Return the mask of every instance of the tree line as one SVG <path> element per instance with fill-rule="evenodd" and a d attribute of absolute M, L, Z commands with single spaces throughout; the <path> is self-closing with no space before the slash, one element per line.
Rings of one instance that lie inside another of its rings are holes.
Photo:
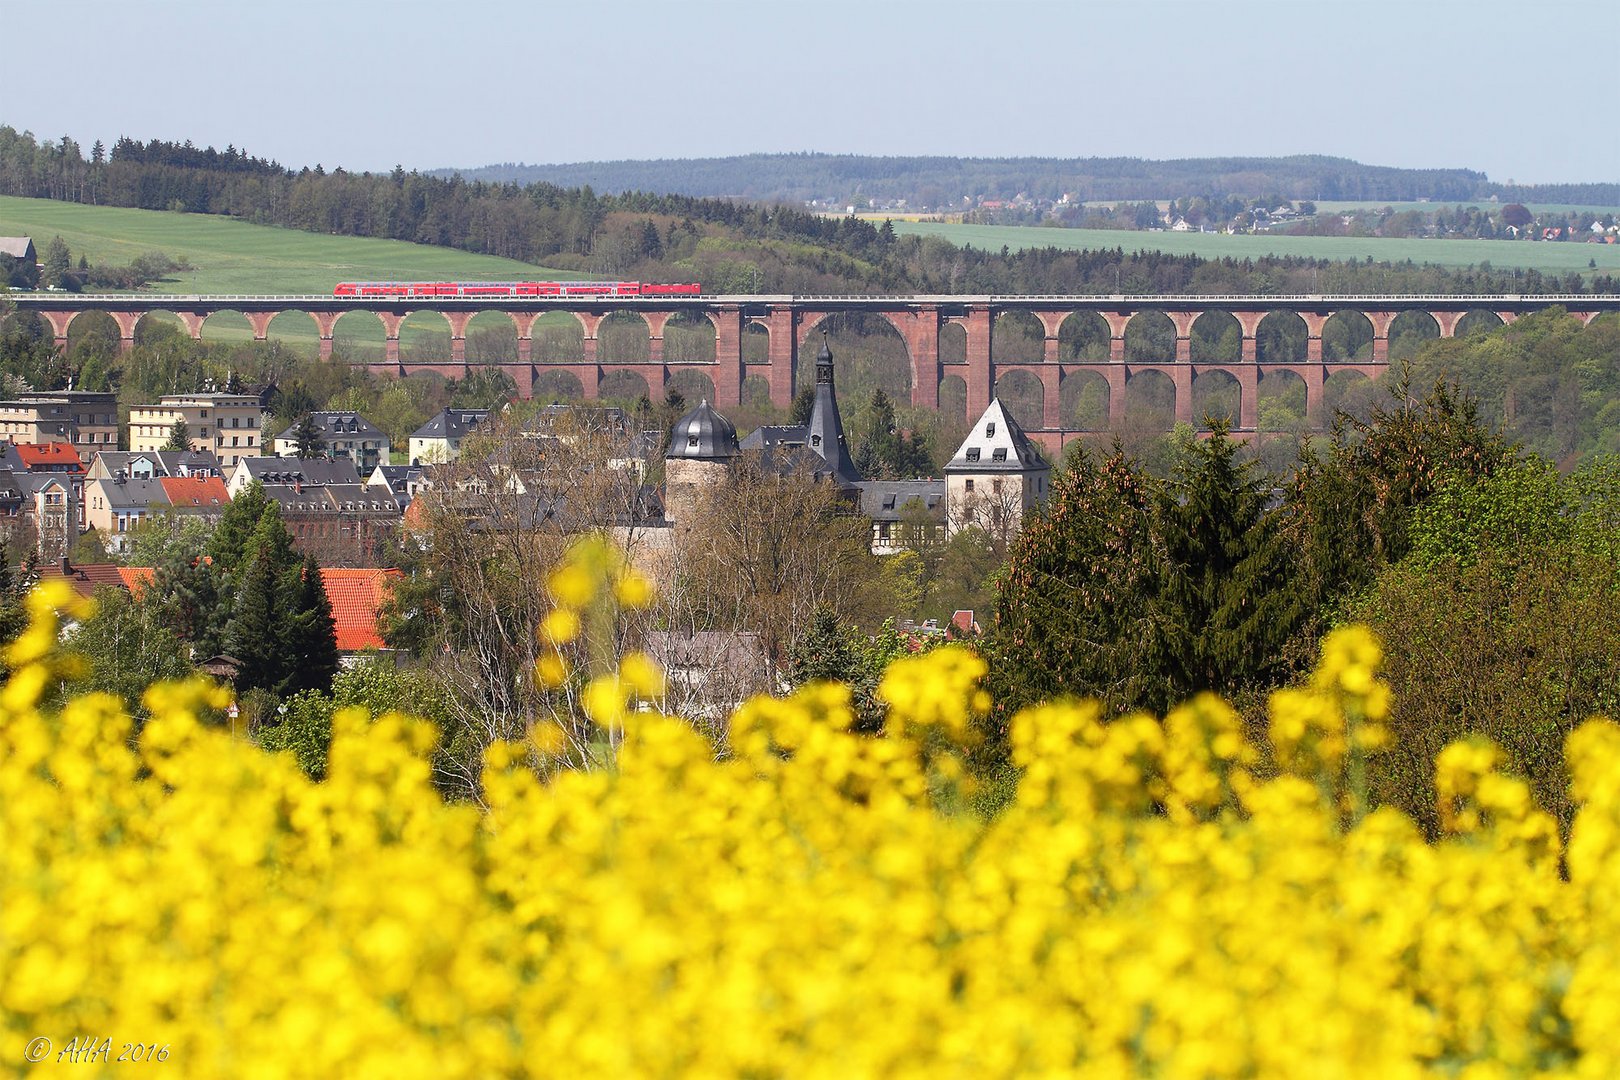
<path fill-rule="evenodd" d="M 1389 747 L 1373 758 L 1367 788 L 1376 802 L 1397 806 L 1431 831 L 1437 830 L 1434 757 L 1447 742 L 1472 735 L 1488 736 L 1566 827 L 1572 812 L 1557 747 L 1582 718 L 1620 706 L 1620 638 L 1609 615 L 1620 601 L 1620 549 L 1612 526 L 1620 509 L 1620 460 L 1606 444 L 1565 475 L 1548 458 L 1512 438 L 1496 408 L 1443 377 L 1448 369 L 1428 358 L 1466 351 L 1488 354 L 1533 343 L 1561 367 L 1579 353 L 1611 355 L 1619 318 L 1586 328 L 1553 312 L 1526 320 L 1518 342 L 1511 326 L 1452 347 L 1434 346 L 1392 383 L 1366 420 L 1343 416 L 1327 439 L 1304 446 L 1290 476 L 1269 473 L 1216 426 L 1209 439 L 1181 438 L 1167 475 L 1155 475 L 1121 446 L 1074 450 L 1053 482 L 1051 500 L 1014 540 L 1001 573 L 986 647 L 997 714 L 987 726 L 981 766 L 990 776 L 1005 765 L 1005 724 L 1019 707 L 1067 695 L 1098 698 L 1110 717 L 1164 709 L 1206 690 L 1226 696 L 1258 726 L 1268 694 L 1305 676 L 1327 631 L 1347 622 L 1367 622 L 1385 643 L 1395 703 Z M 1436 376 L 1426 392 L 1413 379 Z"/>
<path fill-rule="evenodd" d="M 387 174 L 353 173 L 318 165 L 293 171 L 228 148 L 225 153 L 178 144 L 120 139 L 105 156 L 93 149 L 88 159 L 70 138 L 53 144 L 0 125 L 0 194 L 142 208 L 228 215 L 252 222 L 322 233 L 396 239 L 449 247 L 592 274 L 634 276 L 652 280 L 696 280 L 712 292 L 1187 292 L 1464 292 L 1613 291 L 1611 278 L 1543 275 L 1535 271 L 1449 270 L 1430 266 L 1349 264 L 1313 259 L 1210 260 L 1154 253 L 980 250 L 958 247 L 938 238 L 900 237 L 883 224 L 778 205 L 645 192 L 599 195 L 590 187 L 472 181 L 395 169 Z"/>
<path fill-rule="evenodd" d="M 1019 194 L 1048 201 L 1069 193 L 1078 200 L 1159 199 L 1167 192 L 1222 190 L 1253 196 L 1276 191 L 1286 198 L 1406 200 L 1416 198 L 1470 198 L 1490 186 L 1485 174 L 1465 169 L 1405 169 L 1366 165 L 1348 159 L 1315 155 L 1263 158 L 1242 157 L 1151 160 L 1132 158 L 972 158 L 799 153 L 741 155 L 722 158 L 601 162 L 555 165 L 502 164 L 457 171 L 472 180 L 570 186 L 591 183 L 608 192 L 651 190 L 711 197 L 737 197 L 771 201 L 906 200 L 909 205 L 932 210 L 961 204 L 962 195 L 1007 199 Z"/>

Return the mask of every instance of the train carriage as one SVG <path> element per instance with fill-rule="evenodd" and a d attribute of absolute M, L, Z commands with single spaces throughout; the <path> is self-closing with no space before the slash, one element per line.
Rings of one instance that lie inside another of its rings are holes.
<path fill-rule="evenodd" d="M 334 295 L 341 297 L 411 297 L 530 298 L 569 296 L 589 297 L 684 296 L 701 296 L 701 285 L 694 283 L 661 283 L 576 281 L 572 282 L 457 282 L 436 283 L 414 282 L 343 282 L 334 287 Z"/>

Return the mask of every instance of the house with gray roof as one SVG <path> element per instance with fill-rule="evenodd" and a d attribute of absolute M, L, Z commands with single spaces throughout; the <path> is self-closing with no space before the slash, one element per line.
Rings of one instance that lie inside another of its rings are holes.
<path fill-rule="evenodd" d="M 127 535 L 146 519 L 169 508 L 170 502 L 159 477 L 115 475 L 86 480 L 84 490 L 86 526 L 96 529 L 105 547 L 112 553 L 127 552 Z"/>
<path fill-rule="evenodd" d="M 485 409 L 444 409 L 409 437 L 409 461 L 414 465 L 441 463 L 454 460 L 459 454 L 462 441 L 488 421 L 492 411 Z"/>
<path fill-rule="evenodd" d="M 157 478 L 224 477 L 219 461 L 213 453 L 206 451 L 114 451 L 99 451 L 90 463 L 86 479 L 110 479 L 120 474 L 132 478 Z"/>
<path fill-rule="evenodd" d="M 872 523 L 871 551 L 877 555 L 889 555 L 930 540 L 943 540 L 945 533 L 946 480 L 940 479 L 917 479 L 898 481 L 863 481 L 860 485 L 859 509 Z M 927 536 L 908 535 L 911 530 L 924 530 Z"/>
<path fill-rule="evenodd" d="M 349 459 L 336 460 L 316 458 L 302 459 L 295 457 L 258 457 L 241 459 L 231 471 L 226 485 L 233 499 L 255 480 L 269 487 L 279 485 L 299 488 L 324 486 L 336 484 L 360 484 L 360 473 Z"/>
<path fill-rule="evenodd" d="M 334 459 L 347 458 L 363 474 L 381 464 L 389 463 L 391 447 L 388 436 L 358 413 L 341 411 L 316 411 L 308 414 L 324 445 L 323 456 Z M 301 419 L 274 438 L 273 451 L 278 456 L 295 456 L 298 449 L 298 430 L 303 423 Z"/>

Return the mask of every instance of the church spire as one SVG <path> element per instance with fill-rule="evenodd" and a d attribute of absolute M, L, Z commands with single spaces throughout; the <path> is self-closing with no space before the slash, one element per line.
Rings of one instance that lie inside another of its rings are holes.
<path fill-rule="evenodd" d="M 826 461 L 834 478 L 840 486 L 849 487 L 861 482 L 862 478 L 854 466 L 847 447 L 835 396 L 832 352 L 824 330 L 822 347 L 816 358 L 815 391 L 812 409 L 806 431 L 807 447 Z"/>

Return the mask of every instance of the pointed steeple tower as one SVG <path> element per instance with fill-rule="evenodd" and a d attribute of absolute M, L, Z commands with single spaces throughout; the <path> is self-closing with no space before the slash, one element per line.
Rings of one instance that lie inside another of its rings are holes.
<path fill-rule="evenodd" d="M 806 447 L 827 462 L 833 477 L 841 487 L 853 487 L 863 479 L 854 466 L 848 450 L 837 405 L 834 386 L 833 357 L 824 330 L 822 347 L 816 358 L 815 391 L 812 410 L 806 429 Z"/>

